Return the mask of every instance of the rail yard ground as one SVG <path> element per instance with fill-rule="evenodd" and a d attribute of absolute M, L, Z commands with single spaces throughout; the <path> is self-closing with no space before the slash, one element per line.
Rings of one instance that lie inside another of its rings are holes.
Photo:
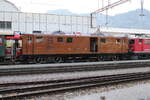
<path fill-rule="evenodd" d="M 146 84 L 150 84 L 150 80 L 143 80 L 141 81 L 136 81 L 124 83 L 109 85 L 104 86 L 90 87 L 92 88 L 79 89 L 71 91 L 62 92 L 56 93 L 48 93 L 36 96 L 33 96 L 25 98 L 24 100 L 81 100 L 81 99 L 82 98 L 82 99 L 83 100 L 83 99 L 84 98 L 80 97 L 81 96 L 87 96 L 87 95 L 89 96 L 94 94 L 98 94 L 100 98 L 101 95 L 99 95 L 105 92 L 107 93 L 108 91 L 108 93 L 112 91 L 116 91 L 117 90 L 135 87 L 141 87 L 141 88 L 139 89 L 143 90 L 145 88 L 142 88 L 143 85 Z M 136 99 L 136 100 L 144 98 L 146 100 L 145 98 L 149 97 L 147 96 L 148 97 L 141 96 L 140 98 L 140 95 L 138 99 Z M 84 100 L 92 100 L 94 99 L 88 98 L 90 99 L 85 98 L 84 99 Z M 96 99 L 99 100 L 101 99 Z"/>
<path fill-rule="evenodd" d="M 69 63 L 53 64 L 40 64 L 22 65 L 9 65 L 1 66 L 0 69 L 0 76 L 12 75 L 16 75 L 31 74 L 40 74 L 53 73 L 70 72 L 76 72 L 89 71 L 106 70 L 119 69 L 136 68 L 142 68 L 150 66 L 150 60 L 132 60 L 130 61 L 115 61 L 99 62 L 94 62 L 78 63 Z"/>
<path fill-rule="evenodd" d="M 22 70 L 28 68 L 39 68 L 39 72 L 43 65 L 44 66 L 58 67 L 67 66 L 67 69 L 70 65 L 74 65 L 78 66 L 83 65 L 85 66 L 90 65 L 96 65 L 94 64 L 103 65 L 103 67 L 106 67 L 112 65 L 112 66 L 117 65 L 118 68 L 120 63 L 120 68 L 101 69 L 101 70 L 96 69 L 96 70 L 68 71 L 68 70 L 61 72 L 48 73 L 26 74 L 19 74 L 14 75 L 10 73 L 10 75 L 1 75 L 0 78 L 0 98 L 4 100 L 12 100 L 15 96 L 15 100 L 19 99 L 20 100 L 20 98 L 27 100 L 70 100 L 76 96 L 85 95 L 94 93 L 98 93 L 105 92 L 111 90 L 120 88 L 131 87 L 138 84 L 150 83 L 150 73 L 149 60 L 142 60 L 144 61 L 138 60 L 140 61 L 125 61 L 119 62 L 121 61 L 110 62 L 82 63 L 84 64 L 80 63 L 74 64 L 73 63 L 67 64 L 52 64 L 44 65 L 46 64 L 36 65 L 27 65 L 1 66 L 1 70 L 5 69 L 9 70 L 11 68 L 19 68 L 19 66 Z M 130 68 L 131 64 L 133 66 L 135 66 Z M 123 69 L 122 67 L 121 65 L 123 65 Z M 31 94 L 34 93 L 34 95 Z M 144 81 L 139 81 L 142 80 Z"/>
<path fill-rule="evenodd" d="M 147 90 L 145 90 L 145 87 L 149 85 L 150 85 L 150 80 L 144 80 L 142 81 L 137 81 L 125 83 L 116 84 L 114 85 L 110 85 L 95 87 L 84 89 L 80 89 L 72 91 L 69 91 L 61 93 L 46 94 L 42 95 L 29 98 L 26 99 L 29 100 L 100 100 L 101 95 L 102 96 L 107 96 L 102 94 L 107 94 L 107 93 L 111 95 L 110 93 L 113 92 L 115 93 L 115 91 L 121 90 L 121 93 L 124 94 L 124 93 L 127 94 L 124 92 L 128 92 L 123 90 L 128 90 L 129 92 L 131 88 L 132 89 L 141 87 L 140 88 L 140 92 L 144 90 L 147 91 L 149 93 Z M 150 100 L 146 98 L 150 97 L 146 95 L 142 96 L 137 96 L 139 97 L 132 99 L 135 100 Z M 136 92 L 138 91 L 138 89 L 135 90 L 137 91 L 133 90 L 132 92 L 129 93 Z M 126 98 L 126 100 L 131 100 L 131 98 Z M 91 98 L 94 94 L 94 98 L 91 99 L 90 96 Z M 110 97 L 109 99 L 105 99 L 107 100 L 111 100 Z M 114 95 L 116 96 L 120 95 L 118 94 L 119 95 Z M 144 85 L 144 89 L 143 87 Z M 129 87 L 130 89 L 128 89 Z M 146 86 L 145 85 L 146 83 Z"/>

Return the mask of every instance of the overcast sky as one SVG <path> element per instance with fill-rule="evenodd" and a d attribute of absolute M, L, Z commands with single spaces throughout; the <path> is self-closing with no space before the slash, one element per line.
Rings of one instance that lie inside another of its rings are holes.
<path fill-rule="evenodd" d="M 35 12 L 44 13 L 48 11 L 49 10 L 63 9 L 67 9 L 71 11 L 71 12 L 78 13 L 89 13 L 95 11 L 97 8 L 98 10 L 98 0 L 10 0 L 8 1 L 12 2 L 22 10 L 20 11 L 29 12 Z M 140 8 L 140 1 L 142 0 L 131 0 L 131 2 L 128 2 L 112 9 L 110 11 L 109 9 L 109 14 L 112 15 L 125 12 L 139 8 Z M 144 0 L 144 8 L 150 10 L 150 0 Z M 101 7 L 102 6 L 101 1 L 103 0 L 99 0 L 99 7 Z M 120 1 L 118 0 L 110 0 L 112 3 L 116 1 Z"/>

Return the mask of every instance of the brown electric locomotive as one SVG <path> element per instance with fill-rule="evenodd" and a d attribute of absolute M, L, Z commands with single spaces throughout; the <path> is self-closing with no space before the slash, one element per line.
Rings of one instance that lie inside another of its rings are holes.
<path fill-rule="evenodd" d="M 81 60 L 106 60 L 116 60 L 123 59 L 128 52 L 128 38 L 124 37 L 115 37 L 95 36 L 86 36 L 66 35 L 55 35 L 37 34 L 24 34 L 26 35 L 21 35 L 22 45 L 22 53 L 16 58 L 27 62 L 32 61 L 37 63 L 52 62 L 64 62 L 70 60 L 70 61 Z"/>

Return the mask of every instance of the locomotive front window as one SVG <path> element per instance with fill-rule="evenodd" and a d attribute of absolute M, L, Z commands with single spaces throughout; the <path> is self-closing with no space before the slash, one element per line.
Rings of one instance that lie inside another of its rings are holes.
<path fill-rule="evenodd" d="M 130 40 L 129 43 L 130 44 L 134 44 L 136 42 L 134 40 Z"/>
<path fill-rule="evenodd" d="M 73 39 L 69 37 L 68 39 L 67 37 L 67 43 L 72 43 Z"/>

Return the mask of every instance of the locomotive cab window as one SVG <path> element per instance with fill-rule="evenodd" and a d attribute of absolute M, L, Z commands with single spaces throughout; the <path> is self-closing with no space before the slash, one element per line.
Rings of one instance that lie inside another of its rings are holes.
<path fill-rule="evenodd" d="M 102 43 L 106 43 L 106 39 L 105 38 L 101 38 L 103 39 L 100 39 L 101 44 Z"/>
<path fill-rule="evenodd" d="M 57 42 L 63 42 L 64 41 L 62 37 L 58 37 L 57 40 Z"/>
<path fill-rule="evenodd" d="M 134 44 L 135 42 L 135 40 L 131 40 L 130 39 L 129 44 Z"/>
<path fill-rule="evenodd" d="M 72 43 L 73 42 L 73 38 L 69 37 L 68 39 L 67 37 L 67 43 Z"/>
<path fill-rule="evenodd" d="M 39 43 L 43 42 L 44 40 L 44 38 L 42 37 L 36 37 L 36 42 Z"/>

